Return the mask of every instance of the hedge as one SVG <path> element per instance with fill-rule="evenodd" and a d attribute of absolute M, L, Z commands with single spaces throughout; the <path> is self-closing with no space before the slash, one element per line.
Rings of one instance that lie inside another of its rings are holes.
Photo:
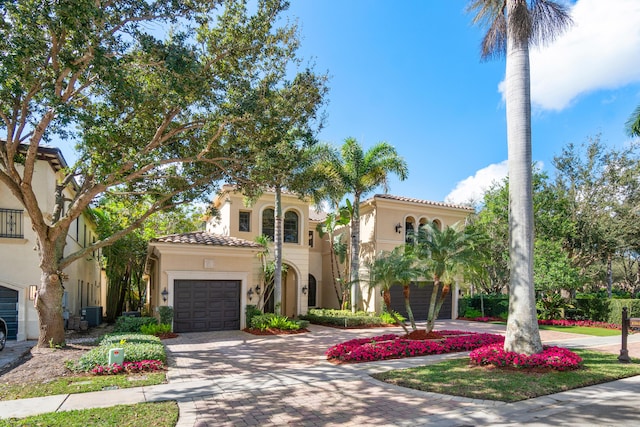
<path fill-rule="evenodd" d="M 354 313 L 345 310 L 325 309 L 310 309 L 306 315 L 299 316 L 300 319 L 306 320 L 312 323 L 317 324 L 332 325 L 345 327 L 362 326 L 372 326 L 379 325 L 381 326 L 385 324 L 381 318 L 374 313 L 361 311 Z"/>
<path fill-rule="evenodd" d="M 482 302 L 481 300 L 481 296 L 478 294 L 473 296 L 467 296 L 459 299 L 459 308 L 458 313 L 460 317 L 465 317 L 465 313 L 469 310 L 474 310 L 480 312 L 482 311 L 482 307 L 484 307 L 484 317 L 501 317 L 501 315 L 507 316 L 509 302 L 508 295 L 482 295 Z"/>

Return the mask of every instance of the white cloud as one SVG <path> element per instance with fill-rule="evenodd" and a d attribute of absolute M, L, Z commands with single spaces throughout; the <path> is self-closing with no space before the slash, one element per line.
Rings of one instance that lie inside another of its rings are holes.
<path fill-rule="evenodd" d="M 573 25 L 551 45 L 530 51 L 531 70 L 531 95 L 533 104 L 544 109 L 553 110 L 563 110 L 579 95 L 601 89 L 615 89 L 640 80 L 640 0 L 578 0 L 571 10 Z M 504 97 L 504 81 L 498 86 Z"/>
<path fill-rule="evenodd" d="M 460 204 L 475 204 L 481 201 L 485 192 L 495 183 L 500 183 L 508 174 L 507 160 L 500 163 L 492 164 L 479 170 L 473 175 L 457 183 L 456 187 L 446 196 L 445 200 L 447 203 Z"/>

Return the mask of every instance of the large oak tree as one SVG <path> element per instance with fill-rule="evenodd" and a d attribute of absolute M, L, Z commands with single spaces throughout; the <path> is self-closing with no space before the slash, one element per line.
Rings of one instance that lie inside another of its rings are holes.
<path fill-rule="evenodd" d="M 67 1 L 23 0 L 0 3 L 0 132 L 0 180 L 25 208 L 35 232 L 42 276 L 37 307 L 40 323 L 39 347 L 64 343 L 61 274 L 66 267 L 89 252 L 120 239 L 156 211 L 178 205 L 211 190 L 216 180 L 229 178 L 242 166 L 243 152 L 227 138 L 237 124 L 255 120 L 251 112 L 243 110 L 244 99 L 236 94 L 251 92 L 274 73 L 282 73 L 298 46 L 295 26 L 278 26 L 278 16 L 288 5 L 282 0 L 242 1 L 195 0 L 187 2 L 128 0 L 109 2 L 82 0 Z M 124 229 L 72 254 L 64 249 L 70 224 L 106 192 L 114 199 L 145 197 L 151 206 Z M 50 142 L 75 146 L 78 161 L 66 169 L 57 185 L 53 210 L 48 210 L 36 196 L 34 172 L 40 146 Z M 72 189 L 72 197 L 64 197 L 66 189 Z"/>

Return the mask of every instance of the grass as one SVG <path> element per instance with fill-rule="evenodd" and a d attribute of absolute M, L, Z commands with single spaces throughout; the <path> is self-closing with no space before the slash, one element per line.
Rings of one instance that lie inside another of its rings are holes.
<path fill-rule="evenodd" d="M 82 393 L 102 390 L 106 388 L 128 388 L 161 384 L 166 382 L 166 372 L 150 372 L 146 373 L 123 375 L 89 376 L 89 375 L 65 377 L 61 377 L 47 383 L 30 383 L 17 385 L 15 384 L 8 385 L 6 384 L 0 385 L 0 400 L 10 400 L 61 394 Z"/>
<path fill-rule="evenodd" d="M 596 351 L 574 350 L 583 358 L 584 368 L 579 370 L 560 372 L 556 371 L 540 372 L 530 372 L 513 369 L 506 369 L 470 366 L 468 358 L 456 359 L 436 364 L 407 369 L 390 371 L 373 375 L 376 379 L 400 386 L 419 390 L 478 399 L 514 402 L 623 378 L 640 374 L 640 360 L 635 359 L 629 364 L 622 364 L 617 361 L 617 356 Z"/>
<path fill-rule="evenodd" d="M 98 427 L 106 426 L 133 427 L 172 427 L 177 423 L 179 412 L 177 402 L 162 402 L 160 403 L 143 403 L 131 405 L 122 405 L 106 408 L 99 408 L 49 413 L 40 415 L 17 419 L 16 418 L 0 420 L 0 427 L 13 426 L 83 427 L 87 426 Z"/>
<path fill-rule="evenodd" d="M 539 325 L 539 330 L 547 330 L 560 332 L 580 334 L 605 337 L 606 336 L 620 336 L 622 331 L 615 329 L 611 329 L 594 327 L 574 326 L 563 326 L 543 325 Z"/>

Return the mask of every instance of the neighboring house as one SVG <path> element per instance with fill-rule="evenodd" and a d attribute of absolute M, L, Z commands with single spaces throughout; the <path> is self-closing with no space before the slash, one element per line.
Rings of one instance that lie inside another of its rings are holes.
<path fill-rule="evenodd" d="M 40 285 L 41 275 L 35 237 L 29 216 L 7 187 L 0 183 L 0 317 L 4 318 L 8 325 L 8 338 L 20 340 L 37 339 L 39 335 L 39 324 L 37 312 L 34 306 L 35 293 Z M 106 289 L 101 279 L 101 271 L 97 256 L 90 256 L 73 263 L 63 271 L 65 289 L 63 303 L 65 315 L 80 315 L 82 308 L 89 306 L 101 306 L 105 298 Z M 55 187 L 60 177 L 60 170 L 67 165 L 59 149 L 41 146 L 35 168 L 33 187 L 43 212 L 52 212 L 54 204 L 53 200 Z M 65 253 L 69 253 L 96 241 L 95 225 L 88 215 L 83 215 L 74 221 L 69 231 Z"/>
<path fill-rule="evenodd" d="M 260 274 L 261 266 L 258 255 L 263 248 L 254 241 L 260 234 L 273 237 L 274 221 L 274 193 L 266 192 L 251 206 L 245 206 L 243 196 L 226 186 L 227 191 L 213 200 L 220 216 L 207 222 L 206 231 L 174 235 L 153 239 L 150 243 L 147 264 L 149 305 L 156 308 L 163 305 L 172 306 L 174 310 L 174 331 L 179 332 L 241 329 L 245 327 L 245 312 L 247 304 L 262 305 L 264 292 Z M 330 266 L 328 241 L 319 238 L 315 227 L 325 219 L 308 203 L 291 194 L 282 193 L 283 228 L 283 262 L 288 270 L 283 282 L 282 313 L 290 317 L 306 313 L 309 307 L 338 308 Z M 427 222 L 433 222 L 444 226 L 465 220 L 473 210 L 468 208 L 388 195 L 377 195 L 361 204 L 362 276 L 367 277 L 365 262 L 381 250 L 390 250 L 406 241 L 407 231 Z M 373 291 L 368 299 L 365 285 L 361 285 L 369 311 L 379 309 L 382 303 L 379 293 Z M 452 292 L 453 297 L 443 311 L 450 318 L 455 317 L 458 292 Z M 418 287 L 414 292 L 416 302 L 426 291 L 427 287 Z M 398 311 L 404 311 L 400 287 L 400 294 L 395 299 L 399 305 Z"/>

